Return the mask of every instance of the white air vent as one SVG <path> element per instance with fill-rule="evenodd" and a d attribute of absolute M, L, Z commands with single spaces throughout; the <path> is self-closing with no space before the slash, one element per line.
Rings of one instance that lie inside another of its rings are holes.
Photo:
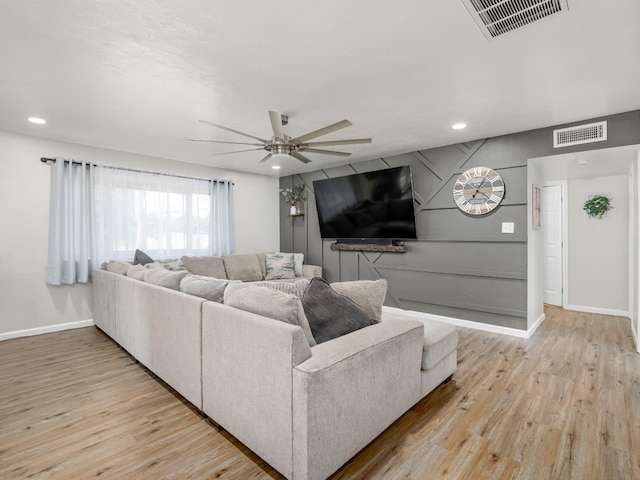
<path fill-rule="evenodd" d="M 542 19 L 551 15 L 567 11 L 568 7 L 567 0 L 461 0 L 466 7 L 485 36 L 488 40 Z"/>
<path fill-rule="evenodd" d="M 607 140 L 607 122 L 605 121 L 582 125 L 554 130 L 554 148 L 597 142 Z"/>

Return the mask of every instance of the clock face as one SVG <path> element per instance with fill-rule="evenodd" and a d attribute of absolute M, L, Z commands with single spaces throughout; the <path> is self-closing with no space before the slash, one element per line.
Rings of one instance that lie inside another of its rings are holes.
<path fill-rule="evenodd" d="M 483 215 L 489 213 L 498 206 L 504 197 L 505 189 L 504 183 L 501 176 L 492 169 L 485 167 L 474 167 L 462 173 L 457 179 L 453 188 L 453 198 L 458 208 L 464 212 L 471 215 Z"/>

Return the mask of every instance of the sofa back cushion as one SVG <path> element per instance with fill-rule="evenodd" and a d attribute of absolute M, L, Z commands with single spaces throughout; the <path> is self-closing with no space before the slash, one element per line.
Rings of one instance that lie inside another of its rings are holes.
<path fill-rule="evenodd" d="M 144 275 L 144 282 L 150 283 L 175 290 L 180 290 L 180 281 L 188 274 L 188 270 L 178 271 L 172 271 L 162 268 L 151 268 L 146 271 Z"/>
<path fill-rule="evenodd" d="M 229 306 L 294 325 L 300 326 L 310 346 L 316 345 L 316 341 L 313 336 L 300 299 L 296 295 L 287 293 L 263 286 L 239 283 L 230 283 L 224 291 L 224 303 Z"/>
<path fill-rule="evenodd" d="M 144 266 L 144 265 L 139 264 L 137 265 L 133 265 L 127 270 L 126 275 L 131 278 L 142 281 L 144 281 L 144 275 L 149 269 Z"/>
<path fill-rule="evenodd" d="M 357 304 L 374 320 L 381 321 L 382 307 L 386 296 L 387 286 L 387 282 L 384 278 L 375 281 L 365 280 L 342 282 L 335 282 L 330 285 L 336 292 L 347 297 Z"/>
<path fill-rule="evenodd" d="M 311 332 L 317 343 L 319 344 L 376 323 L 360 306 L 347 297 L 339 294 L 323 279 L 315 276 L 311 281 L 302 299 L 302 305 L 310 326 Z"/>
<path fill-rule="evenodd" d="M 127 271 L 132 265 L 131 263 L 114 260 L 107 262 L 106 266 L 106 270 L 110 272 L 115 273 L 122 275 L 126 275 Z"/>
<path fill-rule="evenodd" d="M 215 278 L 220 279 L 227 279 L 224 263 L 222 257 L 208 256 L 184 256 L 180 258 L 190 274 Z"/>
<path fill-rule="evenodd" d="M 231 282 L 238 282 L 240 281 L 213 278 L 211 277 L 188 274 L 180 281 L 180 291 L 203 298 L 207 300 L 222 303 L 224 296 L 224 292 L 227 286 Z"/>
<path fill-rule="evenodd" d="M 263 276 L 259 261 L 256 254 L 234 254 L 221 257 L 223 260 L 227 278 L 233 280 L 240 280 L 244 282 L 257 281 L 262 280 Z"/>

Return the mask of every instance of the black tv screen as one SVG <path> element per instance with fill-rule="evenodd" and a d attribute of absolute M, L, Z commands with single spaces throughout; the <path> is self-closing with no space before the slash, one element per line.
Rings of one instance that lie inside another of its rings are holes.
<path fill-rule="evenodd" d="M 322 238 L 350 239 L 416 239 L 416 234 L 411 173 L 409 166 L 399 167 L 321 180 L 313 182 L 321 235 Z"/>

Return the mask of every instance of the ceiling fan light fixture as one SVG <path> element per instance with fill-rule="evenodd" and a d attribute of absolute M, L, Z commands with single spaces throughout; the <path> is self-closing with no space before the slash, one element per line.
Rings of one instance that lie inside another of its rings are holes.
<path fill-rule="evenodd" d="M 279 165 L 272 165 L 272 167 L 271 168 L 275 170 L 277 170 L 281 169 L 281 166 Z"/>
<path fill-rule="evenodd" d="M 278 162 L 280 162 L 284 160 L 284 159 L 288 159 L 289 157 L 288 153 L 273 153 L 271 159 L 272 160 Z"/>

